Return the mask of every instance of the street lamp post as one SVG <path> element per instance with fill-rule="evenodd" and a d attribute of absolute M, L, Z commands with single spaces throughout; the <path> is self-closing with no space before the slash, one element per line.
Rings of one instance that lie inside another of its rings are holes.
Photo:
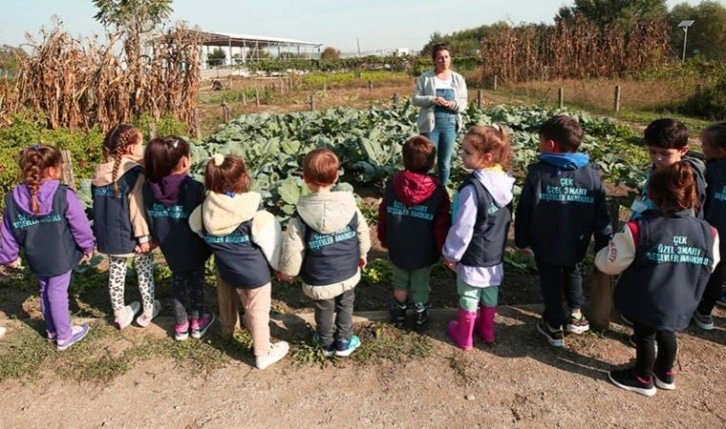
<path fill-rule="evenodd" d="M 686 52 L 687 36 L 688 28 L 696 21 L 692 20 L 682 20 L 678 25 L 678 27 L 683 29 L 684 33 L 684 38 L 682 54 L 682 61 L 685 61 Z"/>

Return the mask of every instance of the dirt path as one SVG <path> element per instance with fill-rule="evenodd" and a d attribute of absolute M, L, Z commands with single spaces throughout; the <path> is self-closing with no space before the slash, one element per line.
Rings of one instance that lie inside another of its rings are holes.
<path fill-rule="evenodd" d="M 15 381 L 1 383 L 0 428 L 33 427 L 55 428 L 132 427 L 212 428 L 223 427 L 477 427 L 726 427 L 726 411 L 723 406 L 726 389 L 726 311 L 716 310 L 718 330 L 708 333 L 689 331 L 681 335 L 676 392 L 660 391 L 651 399 L 613 387 L 607 380 L 606 372 L 612 364 L 626 364 L 634 355 L 634 350 L 626 345 L 626 332 L 619 324 L 603 339 L 591 334 L 568 338 L 566 347 L 558 351 L 548 346 L 533 329 L 539 308 L 531 307 L 503 307 L 497 317 L 498 339 L 494 346 L 477 345 L 477 349 L 466 353 L 452 347 L 445 338 L 444 322 L 454 315 L 452 310 L 437 311 L 430 335 L 434 338 L 434 350 L 428 358 L 412 361 L 402 368 L 390 362 L 362 366 L 348 360 L 323 367 L 292 365 L 289 358 L 263 372 L 250 367 L 251 357 L 240 361 L 231 359 L 220 369 L 201 374 L 177 367 L 172 360 L 157 358 L 148 359 L 106 385 L 60 381 L 49 368 L 40 379 L 25 384 Z"/>

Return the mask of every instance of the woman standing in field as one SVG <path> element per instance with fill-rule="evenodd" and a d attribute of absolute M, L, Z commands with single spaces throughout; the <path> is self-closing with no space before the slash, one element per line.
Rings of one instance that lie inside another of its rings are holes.
<path fill-rule="evenodd" d="M 448 185 L 449 181 L 451 159 L 456 139 L 458 129 L 462 126 L 461 113 L 466 110 L 468 94 L 465 79 L 459 74 L 451 70 L 451 59 L 449 46 L 445 43 L 435 44 L 432 50 L 434 69 L 424 72 L 418 79 L 412 102 L 416 106 L 421 108 L 417 122 L 419 132 L 429 138 L 437 149 L 437 175 L 444 186 Z"/>

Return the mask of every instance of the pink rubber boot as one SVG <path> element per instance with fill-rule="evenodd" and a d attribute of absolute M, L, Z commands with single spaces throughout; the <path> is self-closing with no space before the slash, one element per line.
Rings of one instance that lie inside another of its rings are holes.
<path fill-rule="evenodd" d="M 447 333 L 456 345 L 464 350 L 469 350 L 473 348 L 473 332 L 476 316 L 476 312 L 469 312 L 459 307 L 458 314 L 458 321 L 448 321 Z"/>
<path fill-rule="evenodd" d="M 496 314 L 496 307 L 487 307 L 483 305 L 480 305 L 479 312 L 475 325 L 475 330 L 485 343 L 490 344 L 494 343 L 495 339 L 494 319 Z"/>

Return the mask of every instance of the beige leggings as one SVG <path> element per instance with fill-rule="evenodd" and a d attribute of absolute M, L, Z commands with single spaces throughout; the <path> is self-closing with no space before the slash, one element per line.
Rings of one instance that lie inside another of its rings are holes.
<path fill-rule="evenodd" d="M 244 318 L 244 325 L 250 331 L 253 341 L 254 356 L 266 355 L 269 351 L 271 346 L 270 341 L 269 317 L 271 305 L 271 282 L 254 289 L 237 289 L 230 286 L 217 275 L 217 281 L 220 317 L 220 323 L 223 335 L 230 336 L 238 324 L 238 312 L 237 308 L 238 298 L 234 295 L 238 294 L 245 311 Z"/>

